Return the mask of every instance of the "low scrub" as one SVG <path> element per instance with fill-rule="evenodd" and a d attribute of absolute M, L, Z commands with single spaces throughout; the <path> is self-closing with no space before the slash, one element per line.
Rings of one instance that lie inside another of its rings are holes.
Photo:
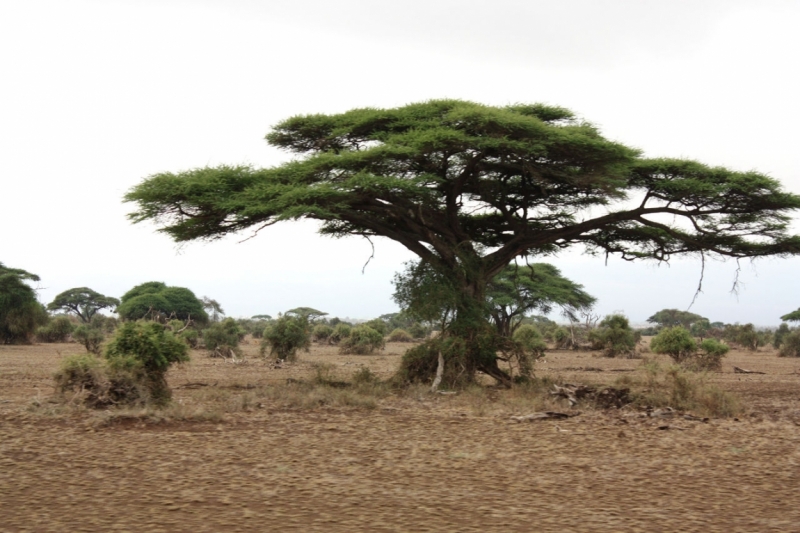
<path fill-rule="evenodd" d="M 677 365 L 663 367 L 654 361 L 645 361 L 642 366 L 644 373 L 644 381 L 638 384 L 640 389 L 635 395 L 635 402 L 641 407 L 661 408 L 670 407 L 679 411 L 689 411 L 699 416 L 718 417 L 729 417 L 739 415 L 742 411 L 741 403 L 735 395 L 722 389 L 708 381 L 708 375 L 704 373 L 696 373 Z M 622 378 L 629 382 L 631 378 Z"/>
<path fill-rule="evenodd" d="M 518 343 L 522 350 L 535 359 L 543 356 L 547 346 L 541 333 L 535 326 L 529 325 L 522 325 L 513 333 L 513 340 Z"/>
<path fill-rule="evenodd" d="M 328 325 L 324 324 L 319 324 L 313 327 L 312 334 L 312 338 L 315 342 L 324 343 L 328 342 L 330 338 L 334 331 L 334 328 Z"/>
<path fill-rule="evenodd" d="M 410 333 L 402 329 L 399 328 L 395 329 L 389 334 L 388 339 L 389 342 L 413 342 L 414 339 Z"/>
<path fill-rule="evenodd" d="M 54 376 L 57 390 L 65 396 L 69 394 L 89 406 L 96 407 L 119 404 L 136 405 L 151 403 L 166 404 L 172 395 L 166 380 L 166 372 L 172 364 L 188 360 L 188 346 L 160 324 L 152 322 L 127 322 L 120 327 L 114 337 L 109 343 L 102 359 L 93 354 L 81 355 L 66 358 Z"/>
<path fill-rule="evenodd" d="M 384 338 L 382 334 L 371 327 L 366 325 L 360 325 L 353 328 L 348 337 L 340 342 L 340 353 L 344 354 L 367 355 L 374 353 L 376 350 L 384 348 L 385 344 Z"/>
<path fill-rule="evenodd" d="M 352 326 L 348 324 L 344 323 L 339 323 L 334 326 L 334 328 L 329 338 L 329 342 L 333 344 L 338 344 L 349 337 L 352 330 Z"/>
<path fill-rule="evenodd" d="M 57 316 L 50 319 L 46 325 L 39 327 L 36 331 L 36 341 L 44 343 L 61 343 L 66 342 L 74 330 L 75 326 L 68 316 Z"/>
<path fill-rule="evenodd" d="M 650 348 L 652 352 L 660 354 L 667 354 L 677 363 L 681 363 L 693 357 L 698 348 L 690 332 L 681 326 L 663 328 L 651 341 Z"/>

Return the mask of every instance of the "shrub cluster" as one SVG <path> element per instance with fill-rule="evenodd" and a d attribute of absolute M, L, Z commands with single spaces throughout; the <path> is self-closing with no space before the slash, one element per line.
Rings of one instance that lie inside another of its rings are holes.
<path fill-rule="evenodd" d="M 75 328 L 73 321 L 68 316 L 57 316 L 50 319 L 46 325 L 39 327 L 36 331 L 36 341 L 46 343 L 53 343 L 66 342 Z"/>
<path fill-rule="evenodd" d="M 779 351 L 779 356 L 784 357 L 800 357 L 800 329 L 796 329 L 784 335 Z"/>
<path fill-rule="evenodd" d="M 88 352 L 99 355 L 101 351 L 101 345 L 105 338 L 105 335 L 102 330 L 84 324 L 75 329 L 72 335 L 74 339 L 82 344 Z"/>
<path fill-rule="evenodd" d="M 242 354 L 239 344 L 246 334 L 233 318 L 226 318 L 225 320 L 213 324 L 202 332 L 203 341 L 206 349 L 212 357 L 234 358 Z"/>
<path fill-rule="evenodd" d="M 307 318 L 300 316 L 283 315 L 264 329 L 261 349 L 262 356 L 269 350 L 270 356 L 289 361 L 295 361 L 299 350 L 309 351 L 311 343 L 311 337 Z"/>
<path fill-rule="evenodd" d="M 61 367 L 54 376 L 57 389 L 63 394 L 72 392 L 88 405 L 98 407 L 116 404 L 144 404 L 150 402 L 161 404 L 166 403 L 172 395 L 166 380 L 166 373 L 171 364 L 188 361 L 188 348 L 185 342 L 177 338 L 162 325 L 154 322 L 127 322 L 120 328 L 108 345 L 103 359 L 91 354 L 86 354 L 68 357 L 63 360 Z"/>
<path fill-rule="evenodd" d="M 352 328 L 348 337 L 347 337 L 339 343 L 341 354 L 350 354 L 365 355 L 372 354 L 375 350 L 384 348 L 385 344 L 383 334 L 369 326 L 364 324 Z"/>
<path fill-rule="evenodd" d="M 592 344 L 593 349 L 603 350 L 603 354 L 607 357 L 611 357 L 626 356 L 631 357 L 635 355 L 635 348 L 640 336 L 630 326 L 627 317 L 619 314 L 613 314 L 604 318 L 600 323 L 598 328 L 590 332 L 589 339 Z"/>

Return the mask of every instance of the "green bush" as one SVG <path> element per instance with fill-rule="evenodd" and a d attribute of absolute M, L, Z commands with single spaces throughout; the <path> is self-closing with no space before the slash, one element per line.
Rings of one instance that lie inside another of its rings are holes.
<path fill-rule="evenodd" d="M 39 327 L 36 332 L 36 337 L 37 341 L 47 343 L 53 343 L 66 342 L 69 336 L 75 328 L 75 326 L 68 316 L 57 316 L 50 319 L 49 323 L 44 326 Z"/>
<path fill-rule="evenodd" d="M 619 314 L 613 314 L 604 318 L 600 323 L 598 328 L 590 332 L 589 339 L 595 349 L 603 350 L 605 357 L 616 357 L 622 355 L 633 356 L 635 353 L 635 348 L 640 336 L 630 327 L 628 319 L 624 316 Z"/>
<path fill-rule="evenodd" d="M 101 345 L 105 338 L 105 335 L 102 330 L 86 325 L 81 325 L 76 328 L 72 334 L 74 339 L 84 345 L 84 346 L 88 352 L 99 355 L 101 352 Z"/>
<path fill-rule="evenodd" d="M 337 344 L 346 339 L 350 336 L 353 327 L 346 323 L 340 322 L 334 328 L 332 333 L 329 338 L 329 342 Z"/>
<path fill-rule="evenodd" d="M 421 339 L 427 337 L 429 331 L 419 323 L 413 323 L 408 329 L 409 334 L 411 335 L 413 339 Z"/>
<path fill-rule="evenodd" d="M 118 324 L 117 318 L 103 315 L 99 313 L 95 313 L 92 317 L 89 324 L 92 328 L 97 329 L 105 333 L 109 334 L 114 332 Z"/>
<path fill-rule="evenodd" d="M 200 338 L 200 333 L 194 329 L 189 328 L 179 332 L 178 336 L 186 342 L 193 349 L 198 347 Z"/>
<path fill-rule="evenodd" d="M 245 335 L 244 331 L 233 318 L 227 318 L 221 322 L 215 323 L 203 331 L 202 335 L 205 347 L 213 357 L 229 357 L 234 358 L 242 353 L 238 345 Z"/>
<path fill-rule="evenodd" d="M 701 352 L 695 355 L 690 364 L 697 370 L 720 370 L 722 366 L 722 358 L 726 355 L 729 350 L 728 345 L 712 338 L 704 340 L 700 345 Z"/>
<path fill-rule="evenodd" d="M 654 353 L 665 354 L 669 355 L 675 362 L 680 363 L 692 357 L 695 353 L 697 349 L 696 343 L 690 332 L 682 326 L 676 326 L 668 328 L 664 328 L 652 340 L 650 344 L 650 348 Z"/>
<path fill-rule="evenodd" d="M 170 399 L 171 392 L 166 382 L 166 372 L 172 364 L 189 360 L 187 344 L 162 325 L 154 322 L 136 321 L 123 324 L 106 347 L 105 356 L 112 368 L 129 372 L 137 377 L 146 387 L 152 400 L 160 404 Z"/>
<path fill-rule="evenodd" d="M 262 356 L 269 349 L 270 356 L 294 362 L 297 358 L 297 352 L 302 349 L 308 352 L 311 342 L 308 320 L 301 316 L 290 316 L 284 315 L 276 320 L 273 324 L 265 328 L 261 348 Z"/>
<path fill-rule="evenodd" d="M 381 336 L 385 336 L 387 333 L 388 327 L 385 321 L 379 318 L 374 319 L 361 324 L 362 325 L 369 327 L 381 334 Z"/>
<path fill-rule="evenodd" d="M 556 349 L 564 349 L 570 347 L 572 338 L 570 332 L 564 327 L 559 327 L 551 332 L 552 339 L 555 345 Z"/>
<path fill-rule="evenodd" d="M 392 331 L 388 336 L 388 342 L 413 342 L 413 338 L 411 334 L 403 329 L 397 328 Z"/>
<path fill-rule="evenodd" d="M 313 328 L 312 333 L 312 337 L 314 341 L 321 342 L 327 342 L 333 333 L 334 328 L 328 325 L 322 324 L 318 324 Z"/>
<path fill-rule="evenodd" d="M 353 328 L 347 338 L 340 342 L 340 353 L 345 354 L 349 354 L 366 355 L 371 354 L 378 349 L 383 349 L 385 344 L 383 335 L 371 327 L 362 324 Z"/>
<path fill-rule="evenodd" d="M 203 302 L 197 298 L 191 290 L 181 287 L 169 287 L 161 282 L 146 282 L 135 287 L 122 296 L 121 303 L 117 308 L 117 312 L 123 320 L 135 320 L 145 318 L 164 320 L 172 317 L 182 320 L 190 319 L 199 324 L 207 324 L 208 316 L 203 307 Z"/>
<path fill-rule="evenodd" d="M 547 347 L 543 337 L 537 327 L 530 325 L 522 325 L 513 333 L 513 340 L 517 342 L 526 353 L 535 358 L 542 357 Z"/>
<path fill-rule="evenodd" d="M 800 329 L 795 329 L 784 336 L 779 352 L 779 356 L 784 357 L 800 357 Z"/>
<path fill-rule="evenodd" d="M 57 391 L 64 395 L 71 392 L 73 400 L 95 408 L 117 405 L 142 405 L 148 403 L 151 398 L 148 378 L 141 368 L 130 364 L 124 365 L 100 358 L 92 354 L 81 354 L 63 358 L 59 369 L 54 375 Z"/>
<path fill-rule="evenodd" d="M 772 344 L 775 349 L 779 349 L 781 346 L 786 335 L 790 333 L 790 329 L 787 323 L 784 322 L 777 328 L 773 336 Z"/>

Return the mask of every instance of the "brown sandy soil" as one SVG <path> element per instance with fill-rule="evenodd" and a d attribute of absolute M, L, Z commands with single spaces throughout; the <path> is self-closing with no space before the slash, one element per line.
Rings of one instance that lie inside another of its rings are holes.
<path fill-rule="evenodd" d="M 587 410 L 570 420 L 515 423 L 509 417 L 549 406 L 515 400 L 508 391 L 474 390 L 450 396 L 426 394 L 420 387 L 403 394 L 385 394 L 370 402 L 313 408 L 292 406 L 268 392 L 291 379 L 311 378 L 323 362 L 331 375 L 347 380 L 363 365 L 385 378 L 393 372 L 406 345 L 391 345 L 379 356 L 339 356 L 333 347 L 314 347 L 300 362 L 277 369 L 255 357 L 256 344 L 248 345 L 246 364 L 232 364 L 195 352 L 191 363 L 170 371 L 169 380 L 174 390 L 173 416 L 161 420 L 114 416 L 51 403 L 52 375 L 61 357 L 82 351 L 74 343 L 30 346 L 0 346 L 0 532 L 35 531 L 665 531 L 800 531 L 800 360 L 778 358 L 773 352 L 731 353 L 711 380 L 739 395 L 748 409 L 737 419 L 715 419 L 706 423 L 677 419 L 666 425 L 634 410 Z M 591 354 L 553 351 L 537 367 L 537 373 L 579 383 L 614 383 L 620 376 L 637 374 L 641 361 L 599 358 Z M 734 374 L 732 365 L 767 373 L 762 375 Z"/>

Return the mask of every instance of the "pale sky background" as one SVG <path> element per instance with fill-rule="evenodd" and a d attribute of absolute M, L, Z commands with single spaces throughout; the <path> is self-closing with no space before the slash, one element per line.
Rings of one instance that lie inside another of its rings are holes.
<path fill-rule="evenodd" d="M 272 124 L 295 114 L 341 112 L 354 107 L 391 107 L 434 98 L 460 98 L 493 105 L 538 101 L 567 107 L 599 126 L 607 137 L 643 149 L 647 156 L 685 157 L 740 170 L 756 169 L 780 180 L 788 190 L 800 194 L 800 160 L 797 127 L 800 120 L 800 2 L 789 0 L 552 0 L 263 1 L 251 0 L 68 1 L 0 0 L 0 262 L 41 275 L 39 297 L 45 304 L 63 290 L 84 285 L 117 298 L 137 283 L 158 279 L 217 299 L 231 317 L 276 312 L 307 305 L 340 316 L 368 318 L 397 310 L 391 299 L 393 274 L 413 255 L 389 240 L 376 240 L 376 257 L 361 275 L 371 247 L 361 238 L 334 240 L 317 236 L 315 223 L 288 223 L 270 228 L 241 245 L 235 239 L 180 248 L 149 226 L 128 224 L 122 194 L 150 174 L 224 163 L 269 166 L 289 159 L 262 140 Z M 666 266 L 585 257 L 577 251 L 549 260 L 599 299 L 599 314 L 622 310 L 637 324 L 661 308 L 688 308 L 700 277 L 699 260 L 682 260 Z M 800 307 L 800 258 L 743 263 L 739 297 L 729 292 L 737 265 L 718 261 L 707 265 L 704 290 L 692 310 L 714 320 L 775 325 L 779 316 Z"/>

